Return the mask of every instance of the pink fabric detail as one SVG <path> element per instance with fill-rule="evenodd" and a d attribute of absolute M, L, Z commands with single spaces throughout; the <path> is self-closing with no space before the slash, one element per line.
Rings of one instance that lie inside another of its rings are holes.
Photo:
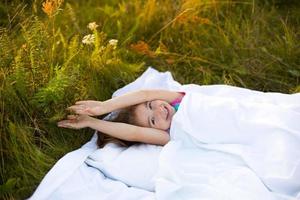
<path fill-rule="evenodd" d="M 178 92 L 182 94 L 182 96 L 176 99 L 169 104 L 172 106 L 174 106 L 180 103 L 185 94 L 185 92 Z"/>

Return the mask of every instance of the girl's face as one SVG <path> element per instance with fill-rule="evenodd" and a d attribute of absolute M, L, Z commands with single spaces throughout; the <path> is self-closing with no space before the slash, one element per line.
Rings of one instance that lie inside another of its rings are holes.
<path fill-rule="evenodd" d="M 175 113 L 175 110 L 168 102 L 160 100 L 154 100 L 148 102 L 142 103 L 136 106 L 135 113 L 136 121 L 137 125 L 144 127 L 149 127 L 164 130 L 168 130 L 166 129 L 170 128 L 172 118 Z"/>

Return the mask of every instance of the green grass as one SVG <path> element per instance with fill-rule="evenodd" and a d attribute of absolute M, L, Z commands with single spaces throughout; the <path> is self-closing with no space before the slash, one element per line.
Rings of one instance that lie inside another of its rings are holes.
<path fill-rule="evenodd" d="M 65 108 L 77 100 L 86 99 L 104 100 L 109 98 L 114 90 L 134 80 L 150 65 L 161 71 L 171 71 L 175 79 L 182 83 L 209 84 L 226 84 L 264 91 L 291 93 L 300 92 L 299 78 L 300 74 L 300 1 L 268 0 L 246 0 L 242 1 L 228 0 L 221 1 L 213 0 L 157 1 L 153 0 L 113 1 L 64 1 L 55 16 L 49 17 L 42 11 L 42 0 L 26 1 L 16 0 L 0 2 L 0 97 L 0 121 L 1 125 L 0 140 L 0 199 L 23 199 L 31 195 L 43 177 L 59 158 L 69 151 L 76 149 L 90 139 L 93 130 L 85 130 L 75 131 L 56 128 L 56 122 L 66 115 Z M 95 44 L 86 45 L 81 42 L 86 34 L 95 34 Z M 94 21 L 99 25 L 96 31 L 88 30 L 87 24 Z M 111 39 L 118 39 L 117 49 L 107 43 Z"/>

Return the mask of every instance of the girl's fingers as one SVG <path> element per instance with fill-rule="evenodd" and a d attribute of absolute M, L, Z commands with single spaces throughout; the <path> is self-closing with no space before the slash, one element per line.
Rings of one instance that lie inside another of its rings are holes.
<path fill-rule="evenodd" d="M 79 101 L 75 102 L 75 105 L 81 105 L 87 103 L 89 101 Z"/>
<path fill-rule="evenodd" d="M 70 125 L 74 124 L 74 121 L 76 123 L 75 119 L 70 119 L 66 120 L 63 120 L 58 122 L 57 124 L 60 125 Z"/>
<path fill-rule="evenodd" d="M 73 115 L 69 115 L 68 114 L 67 119 L 73 120 L 76 119 L 77 121 L 78 117 L 79 116 Z"/>
<path fill-rule="evenodd" d="M 68 125 L 61 125 L 57 127 L 68 128 L 73 129 L 73 127 Z"/>
<path fill-rule="evenodd" d="M 57 124 L 58 127 L 69 128 L 66 124 Z"/>
<path fill-rule="evenodd" d="M 68 107 L 66 110 L 73 112 L 76 112 L 74 113 L 84 115 L 89 114 L 93 115 L 94 114 L 92 110 L 89 108 L 83 105 L 75 105 Z"/>
<path fill-rule="evenodd" d="M 90 114 L 94 114 L 91 110 L 90 108 L 85 108 L 83 111 L 86 113 Z"/>
<path fill-rule="evenodd" d="M 56 124 L 60 125 L 64 125 L 67 124 L 69 120 L 61 120 L 63 121 L 60 121 Z"/>
<path fill-rule="evenodd" d="M 77 114 L 86 114 L 86 109 L 88 109 L 84 106 L 83 106 L 73 105 L 75 106 L 71 106 L 66 109 L 67 110 L 73 112 L 75 112 Z"/>
<path fill-rule="evenodd" d="M 74 105 L 69 107 L 66 109 L 71 110 L 83 109 L 87 107 L 83 105 L 82 105 Z"/>
<path fill-rule="evenodd" d="M 66 127 L 66 123 L 63 121 L 61 121 L 57 123 L 57 126 L 60 127 Z"/>
<path fill-rule="evenodd" d="M 73 125 L 68 122 L 65 122 L 68 120 L 65 120 L 57 123 L 58 127 L 69 128 L 74 129 L 77 127 L 71 126 Z"/>

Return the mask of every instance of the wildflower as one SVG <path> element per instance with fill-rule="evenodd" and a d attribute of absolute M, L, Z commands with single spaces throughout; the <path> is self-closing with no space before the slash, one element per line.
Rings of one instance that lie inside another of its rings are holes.
<path fill-rule="evenodd" d="M 146 42 L 142 41 L 138 41 L 138 43 L 136 44 L 131 44 L 130 47 L 132 50 L 140 54 L 144 55 L 148 55 L 150 57 L 155 57 L 155 53 L 152 51 L 151 51 L 149 46 Z"/>
<path fill-rule="evenodd" d="M 115 39 L 111 39 L 110 41 L 109 39 L 109 45 L 113 47 L 113 49 L 116 49 L 118 42 L 119 41 Z"/>
<path fill-rule="evenodd" d="M 58 12 L 59 8 L 63 2 L 63 0 L 46 0 L 42 5 L 42 9 L 48 16 L 49 17 L 51 18 L 52 17 Z"/>
<path fill-rule="evenodd" d="M 82 40 L 82 43 L 87 44 L 91 44 L 95 42 L 95 36 L 93 34 L 89 34 L 85 36 L 84 36 Z"/>
<path fill-rule="evenodd" d="M 92 31 L 96 30 L 96 29 L 99 25 L 96 24 L 96 22 L 92 22 L 90 23 L 89 23 L 87 27 Z"/>

